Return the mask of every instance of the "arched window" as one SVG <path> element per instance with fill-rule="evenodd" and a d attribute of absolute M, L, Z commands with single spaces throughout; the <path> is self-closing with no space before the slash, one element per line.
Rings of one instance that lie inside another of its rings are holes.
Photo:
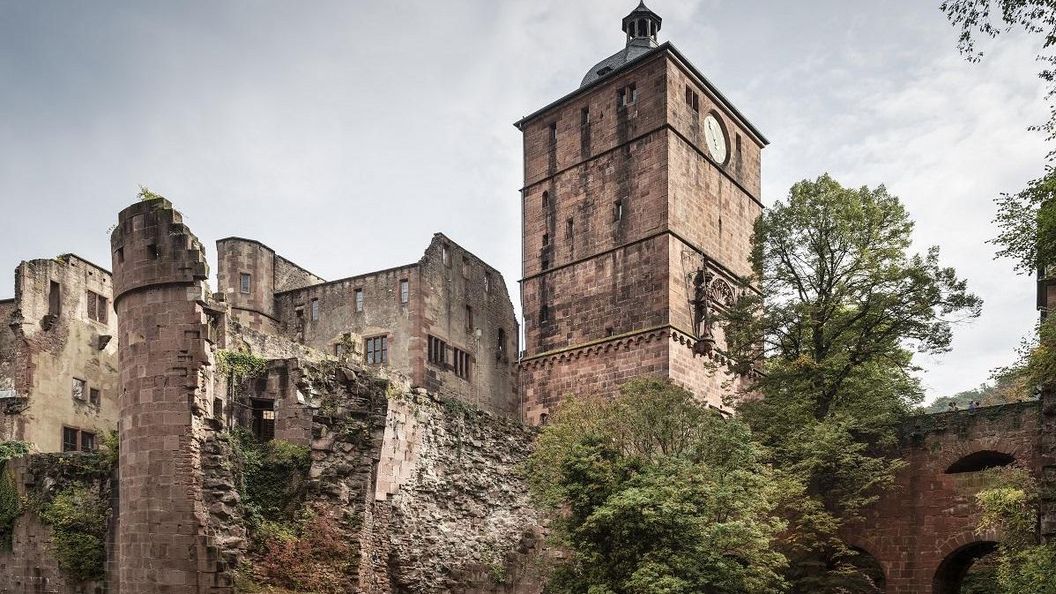
<path fill-rule="evenodd" d="M 976 472 L 998 467 L 1008 466 L 1014 463 L 1015 459 L 1012 455 L 1007 453 L 989 450 L 983 450 L 964 456 L 949 466 L 944 473 L 949 474 L 954 474 Z"/>

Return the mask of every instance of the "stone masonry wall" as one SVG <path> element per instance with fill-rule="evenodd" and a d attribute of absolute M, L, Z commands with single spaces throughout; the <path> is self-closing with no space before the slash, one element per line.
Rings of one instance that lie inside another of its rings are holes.
<path fill-rule="evenodd" d="M 16 268 L 16 310 L 4 319 L 3 333 L 13 335 L 15 349 L 13 370 L 15 395 L 25 400 L 19 407 L 0 409 L 0 414 L 8 418 L 0 422 L 0 429 L 6 429 L 0 439 L 17 439 L 32 442 L 38 452 L 62 452 L 64 427 L 94 434 L 97 442 L 105 432 L 116 429 L 118 416 L 117 323 L 113 308 L 111 277 L 109 272 L 76 256 L 67 254 L 56 258 L 25 261 Z M 74 396 L 75 380 L 84 381 L 79 397 Z M 92 390 L 98 393 L 98 404 L 91 401 Z M 98 312 L 99 302 L 97 295 L 102 297 L 103 313 Z M 88 303 L 90 290 L 93 301 L 91 308 Z M 88 315 L 95 309 L 95 317 Z"/>
<path fill-rule="evenodd" d="M 40 593 L 57 594 L 93 594 L 105 592 L 107 584 L 103 582 L 78 583 L 61 569 L 53 551 L 53 529 L 43 523 L 33 510 L 25 508 L 22 515 L 16 520 L 10 552 L 0 550 L 0 594 Z M 21 496 L 27 501 L 40 501 L 71 485 L 84 486 L 97 493 L 101 501 L 110 502 L 113 495 L 113 477 L 107 472 L 101 472 L 95 456 L 84 456 L 80 454 L 36 454 L 10 460 L 0 464 L 0 473 L 8 473 Z M 112 534 L 115 527 L 115 517 L 111 516 L 108 524 L 111 535 L 107 542 L 107 559 L 112 568 L 114 553 Z"/>
<path fill-rule="evenodd" d="M 902 457 L 908 465 L 897 475 L 895 488 L 883 494 L 878 502 L 868 510 L 862 525 L 848 527 L 845 536 L 846 543 L 875 557 L 884 569 L 888 594 L 945 594 L 952 583 L 945 578 L 957 573 L 957 567 L 964 564 L 972 547 L 998 540 L 997 535 L 982 535 L 975 533 L 980 514 L 973 495 L 988 486 L 979 472 L 946 473 L 951 465 L 969 455 L 981 452 L 995 452 L 1012 456 L 1019 465 L 1036 473 L 1039 463 L 1039 443 L 1040 413 L 1038 401 L 986 407 L 973 412 L 965 411 L 927 415 L 915 418 L 907 428 Z"/>
<path fill-rule="evenodd" d="M 530 452 L 534 431 L 524 426 L 450 400 L 439 400 L 421 390 L 390 396 L 369 528 L 365 533 L 360 585 L 365 593 L 540 593 L 538 569 L 531 562 L 541 546 L 540 517 L 530 504 L 526 484 L 516 470 Z"/>
<path fill-rule="evenodd" d="M 149 594 L 155 592 L 231 593 L 226 538 L 217 538 L 210 478 L 205 470 L 214 454 L 207 448 L 211 438 L 220 427 L 211 416 L 216 322 L 205 281 L 209 277 L 203 248 L 167 200 L 157 199 L 139 202 L 123 210 L 111 238 L 114 267 L 115 302 L 119 322 L 121 386 L 120 413 L 120 460 L 121 494 L 119 512 L 117 585 L 124 594 Z"/>

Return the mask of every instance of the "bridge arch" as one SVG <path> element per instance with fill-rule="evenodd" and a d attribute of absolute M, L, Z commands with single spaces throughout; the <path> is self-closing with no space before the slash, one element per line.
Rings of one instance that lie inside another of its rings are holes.
<path fill-rule="evenodd" d="M 974 563 L 980 559 L 996 551 L 999 542 L 991 537 L 981 537 L 977 540 L 961 544 L 948 553 L 940 563 L 936 570 L 933 580 L 933 594 L 959 594 L 962 583 Z"/>
<path fill-rule="evenodd" d="M 1016 463 L 1016 458 L 1014 454 L 1003 451 L 988 449 L 981 449 L 964 455 L 945 468 L 945 474 L 954 474 L 974 472 L 1000 467 L 1009 466 Z"/>
<path fill-rule="evenodd" d="M 849 547 L 854 554 L 849 563 L 859 570 L 864 579 L 862 584 L 857 584 L 856 592 L 872 594 L 882 594 L 886 592 L 887 572 L 883 564 L 878 558 L 863 547 L 851 545 Z"/>

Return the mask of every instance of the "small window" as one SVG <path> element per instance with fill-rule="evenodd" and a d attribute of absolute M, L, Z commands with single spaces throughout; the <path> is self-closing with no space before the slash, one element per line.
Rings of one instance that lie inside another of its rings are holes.
<path fill-rule="evenodd" d="M 83 401 L 86 399 L 87 393 L 87 387 L 86 380 L 75 378 L 73 379 L 72 394 L 73 400 Z"/>
<path fill-rule="evenodd" d="M 119 247 L 118 249 L 117 247 L 116 254 L 118 263 L 123 263 L 124 261 L 124 251 L 123 247 Z"/>
<path fill-rule="evenodd" d="M 240 273 L 240 292 L 244 294 L 250 293 L 251 289 L 251 275 L 247 273 Z"/>
<path fill-rule="evenodd" d="M 497 347 L 496 351 L 498 360 L 499 359 L 505 360 L 507 353 L 506 334 L 504 328 L 499 328 L 497 335 Z"/>
<path fill-rule="evenodd" d="M 553 149 L 557 142 L 557 126 L 556 122 L 549 124 L 549 134 L 548 136 L 551 147 Z"/>
<path fill-rule="evenodd" d="M 491 275 L 490 271 L 484 271 L 483 284 L 485 293 L 490 293 L 491 285 Z"/>
<path fill-rule="evenodd" d="M 462 273 L 464 278 L 468 279 L 471 275 L 471 265 L 469 259 L 465 256 L 463 256 L 462 261 Z"/>
<path fill-rule="evenodd" d="M 315 298 L 310 301 L 310 317 L 312 321 L 318 321 L 320 318 L 320 308 L 319 299 Z"/>
<path fill-rule="evenodd" d="M 614 333 L 614 328 L 610 327 L 606 327 L 606 337 L 610 337 L 614 336 L 615 332 Z"/>
<path fill-rule="evenodd" d="M 624 206 L 622 200 L 619 200 L 614 203 L 613 218 L 615 222 L 622 221 L 624 214 Z"/>
<path fill-rule="evenodd" d="M 581 126 L 588 126 L 590 122 L 590 116 L 589 107 L 583 107 L 581 110 Z"/>
<path fill-rule="evenodd" d="M 443 244 L 441 248 L 442 262 L 445 266 L 450 266 L 450 258 L 449 249 L 447 245 Z"/>
<path fill-rule="evenodd" d="M 465 330 L 468 335 L 474 331 L 473 310 L 470 305 L 465 305 Z"/>
<path fill-rule="evenodd" d="M 688 84 L 686 87 L 686 102 L 695 112 L 699 112 L 699 96 Z"/>
<path fill-rule="evenodd" d="M 572 240 L 574 235 L 574 219 L 569 217 L 566 221 L 566 225 L 565 234 L 566 240 Z"/>
<path fill-rule="evenodd" d="M 50 281 L 49 288 L 49 309 L 48 311 L 49 315 L 57 316 L 61 315 L 61 285 L 55 281 Z"/>
<path fill-rule="evenodd" d="M 354 294 L 355 312 L 364 312 L 364 293 L 362 288 L 358 288 L 354 290 Z"/>
<path fill-rule="evenodd" d="M 409 281 L 406 279 L 402 279 L 399 284 L 400 298 L 400 303 L 405 304 L 409 302 Z"/>
<path fill-rule="evenodd" d="M 459 349 L 452 347 L 453 357 L 452 369 L 457 377 L 468 381 L 470 378 L 470 371 L 471 359 L 469 354 Z"/>
<path fill-rule="evenodd" d="M 549 195 L 548 191 L 544 191 L 542 194 L 542 208 L 546 211 L 549 207 Z"/>
<path fill-rule="evenodd" d="M 96 450 L 96 438 L 95 434 L 83 430 L 80 434 L 81 451 L 86 452 L 91 452 Z"/>
<path fill-rule="evenodd" d="M 735 144 L 736 146 L 735 150 L 738 166 L 741 162 L 742 158 L 742 141 L 741 136 L 737 133 Z"/>
<path fill-rule="evenodd" d="M 387 363 L 387 336 L 379 336 L 365 339 L 366 362 L 369 364 L 382 364 Z"/>
<path fill-rule="evenodd" d="M 549 322 L 550 317 L 550 313 L 548 305 L 544 305 L 540 308 L 539 317 L 540 323 L 545 323 Z"/>
<path fill-rule="evenodd" d="M 446 366 L 447 356 L 446 352 L 447 346 L 443 340 L 432 336 L 428 336 L 428 362 L 442 366 Z"/>
<path fill-rule="evenodd" d="M 101 402 L 101 391 L 96 388 L 91 388 L 89 391 L 89 403 L 94 406 L 99 406 Z"/>
<path fill-rule="evenodd" d="M 148 258 L 153 259 L 158 259 L 160 256 L 160 252 L 156 244 L 149 244 L 147 247 L 147 252 Z"/>
<path fill-rule="evenodd" d="M 542 237 L 542 243 L 544 247 L 549 245 L 550 243 L 550 236 L 548 233 L 544 233 Z"/>
<path fill-rule="evenodd" d="M 90 290 L 86 292 L 86 300 L 88 319 L 102 323 L 107 323 L 108 317 L 108 299 Z"/>
<path fill-rule="evenodd" d="M 636 102 L 638 95 L 635 83 L 631 83 L 631 84 L 618 90 L 618 107 L 625 107 Z"/>
<path fill-rule="evenodd" d="M 78 447 L 78 431 L 79 430 L 67 427 L 62 428 L 62 452 L 70 452 L 77 451 Z"/>
<path fill-rule="evenodd" d="M 543 253 L 541 260 L 541 266 L 542 270 L 549 270 L 551 265 L 549 254 Z"/>

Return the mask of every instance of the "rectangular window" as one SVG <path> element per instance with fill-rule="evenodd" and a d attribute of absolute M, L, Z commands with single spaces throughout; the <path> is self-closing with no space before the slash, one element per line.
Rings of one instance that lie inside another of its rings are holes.
<path fill-rule="evenodd" d="M 484 289 L 485 293 L 490 293 L 491 283 L 491 275 L 489 271 L 485 271 L 484 274 L 483 281 Z"/>
<path fill-rule="evenodd" d="M 467 333 L 472 333 L 474 329 L 473 314 L 473 308 L 469 305 L 465 305 L 465 328 Z"/>
<path fill-rule="evenodd" d="M 452 370 L 458 377 L 466 380 L 470 380 L 470 364 L 471 360 L 469 354 L 459 349 L 452 347 L 453 357 Z"/>
<path fill-rule="evenodd" d="M 557 126 L 556 122 L 549 124 L 549 131 L 548 138 L 552 150 L 556 146 L 557 140 Z"/>
<path fill-rule="evenodd" d="M 240 292 L 244 294 L 250 293 L 251 289 L 251 275 L 247 273 L 240 273 Z"/>
<path fill-rule="evenodd" d="M 318 321 L 320 318 L 320 310 L 319 299 L 315 298 L 310 301 L 310 317 L 312 321 Z"/>
<path fill-rule="evenodd" d="M 441 248 L 442 262 L 445 266 L 450 266 L 450 255 L 448 246 L 444 243 Z"/>
<path fill-rule="evenodd" d="M 588 126 L 590 122 L 590 118 L 589 107 L 583 107 L 581 110 L 581 126 Z"/>
<path fill-rule="evenodd" d="M 613 218 L 616 223 L 622 220 L 624 215 L 624 206 L 622 200 L 619 200 L 614 203 Z"/>
<path fill-rule="evenodd" d="M 544 304 L 540 309 L 539 316 L 539 320 L 541 324 L 549 322 L 550 316 L 550 312 L 548 306 Z"/>
<path fill-rule="evenodd" d="M 387 363 L 387 336 L 380 336 L 365 339 L 366 362 L 369 364 L 382 364 Z"/>
<path fill-rule="evenodd" d="M 400 296 L 400 303 L 405 304 L 409 302 L 409 281 L 406 279 L 402 279 L 399 284 Z"/>
<path fill-rule="evenodd" d="M 635 83 L 632 83 L 618 91 L 618 107 L 625 107 L 636 102 L 638 95 Z"/>
<path fill-rule="evenodd" d="M 86 380 L 75 378 L 73 379 L 72 396 L 74 400 L 84 401 L 87 395 L 87 387 Z"/>
<path fill-rule="evenodd" d="M 80 434 L 81 451 L 86 452 L 91 452 L 96 450 L 96 438 L 95 434 L 83 430 Z"/>
<path fill-rule="evenodd" d="M 89 319 L 102 323 L 107 323 L 108 317 L 108 299 L 92 291 L 88 290 L 86 294 L 87 313 Z"/>
<path fill-rule="evenodd" d="M 55 281 L 50 281 L 49 288 L 49 309 L 48 311 L 49 315 L 58 316 L 61 314 L 61 287 L 59 283 Z"/>
<path fill-rule="evenodd" d="M 101 391 L 96 388 L 91 388 L 89 391 L 89 403 L 95 406 L 99 406 L 101 402 Z"/>
<path fill-rule="evenodd" d="M 566 221 L 566 231 L 565 235 L 567 240 L 572 240 L 574 233 L 574 219 L 569 217 Z"/>
<path fill-rule="evenodd" d="M 686 94 L 685 98 L 686 102 L 695 112 L 699 112 L 699 96 L 688 84 L 686 87 Z"/>
<path fill-rule="evenodd" d="M 544 233 L 542 239 L 542 243 L 544 247 L 549 245 L 550 243 L 550 237 L 548 233 Z"/>
<path fill-rule="evenodd" d="M 464 278 L 468 279 L 471 275 L 471 267 L 469 259 L 463 255 L 462 262 L 462 273 Z"/>
<path fill-rule="evenodd" d="M 354 290 L 355 310 L 357 312 L 364 312 L 364 294 L 362 288 L 358 288 Z"/>
<path fill-rule="evenodd" d="M 62 452 L 70 452 L 77 451 L 78 447 L 78 431 L 79 430 L 67 427 L 63 427 L 62 434 Z"/>
<path fill-rule="evenodd" d="M 447 358 L 447 353 L 446 355 L 447 345 L 443 340 L 429 335 L 428 340 L 428 362 L 442 366 L 446 366 Z"/>

